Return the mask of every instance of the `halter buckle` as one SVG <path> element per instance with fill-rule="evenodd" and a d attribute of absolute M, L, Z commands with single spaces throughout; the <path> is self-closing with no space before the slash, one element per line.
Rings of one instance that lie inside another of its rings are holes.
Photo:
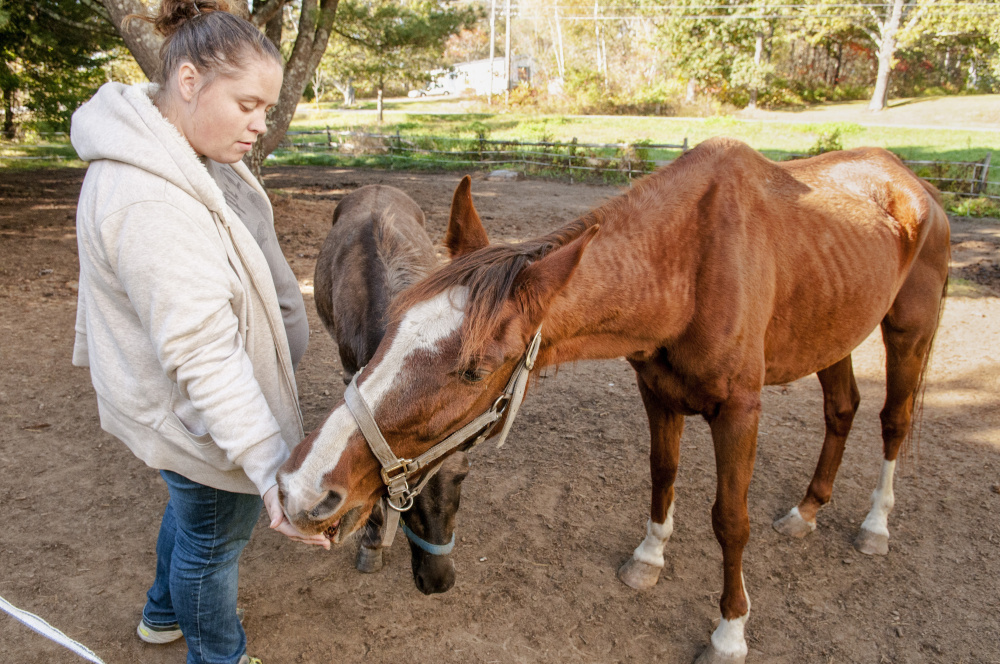
<path fill-rule="evenodd" d="M 406 486 L 406 478 L 416 470 L 415 468 L 411 469 L 410 467 L 413 462 L 411 459 L 399 459 L 394 465 L 382 468 L 381 475 L 384 483 L 391 488 L 394 483 L 403 479 L 404 487 Z"/>

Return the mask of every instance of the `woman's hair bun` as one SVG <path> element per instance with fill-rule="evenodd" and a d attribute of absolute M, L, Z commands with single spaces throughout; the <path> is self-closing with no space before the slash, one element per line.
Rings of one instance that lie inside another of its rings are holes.
<path fill-rule="evenodd" d="M 158 14 L 152 20 L 155 30 L 164 36 L 169 37 L 185 22 L 216 11 L 228 11 L 229 7 L 225 0 L 162 0 Z"/>
<path fill-rule="evenodd" d="M 138 19 L 153 25 L 155 30 L 165 37 L 160 49 L 162 66 L 153 76 L 155 82 L 163 84 L 176 71 L 182 62 L 191 62 L 201 73 L 226 74 L 240 70 L 251 56 L 267 57 L 282 66 L 283 62 L 279 49 L 260 30 L 250 22 L 229 12 L 227 0 L 163 0 L 156 15 L 129 15 L 126 20 Z"/>

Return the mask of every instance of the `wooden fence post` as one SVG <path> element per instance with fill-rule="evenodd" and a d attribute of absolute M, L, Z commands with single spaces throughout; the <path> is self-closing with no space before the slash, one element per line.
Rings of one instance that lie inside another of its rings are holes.
<path fill-rule="evenodd" d="M 981 165 L 982 171 L 981 176 L 978 183 L 974 183 L 974 188 L 973 193 L 977 194 L 981 194 L 986 191 L 988 180 L 988 172 L 991 159 L 992 153 L 990 150 Z"/>

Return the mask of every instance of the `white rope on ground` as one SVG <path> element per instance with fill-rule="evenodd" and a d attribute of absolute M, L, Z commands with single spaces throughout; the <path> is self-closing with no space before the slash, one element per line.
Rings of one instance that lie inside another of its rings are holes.
<path fill-rule="evenodd" d="M 80 656 L 96 664 L 105 664 L 97 655 L 88 648 L 66 636 L 63 632 L 53 627 L 43 619 L 29 612 L 17 608 L 0 596 L 0 608 L 10 615 L 38 633 L 63 646 Z"/>

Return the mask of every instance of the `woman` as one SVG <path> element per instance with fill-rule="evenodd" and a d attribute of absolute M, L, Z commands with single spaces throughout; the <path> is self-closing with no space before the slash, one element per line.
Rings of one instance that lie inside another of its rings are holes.
<path fill-rule="evenodd" d="M 303 302 L 295 278 L 278 247 L 269 200 L 241 160 L 265 129 L 265 114 L 278 100 L 282 79 L 281 55 L 253 25 L 226 12 L 221 0 L 164 0 L 154 24 L 165 37 L 160 85 L 107 84 L 74 114 L 71 137 L 79 156 L 90 163 L 78 205 L 77 226 L 81 274 L 73 364 L 89 367 L 97 395 L 102 428 L 121 439 L 144 463 L 160 471 L 170 492 L 157 543 L 157 568 L 137 632 L 145 642 L 164 643 L 186 636 L 189 664 L 247 663 L 246 640 L 236 609 L 238 560 L 264 504 L 272 528 L 298 541 L 330 547 L 324 536 L 302 536 L 282 515 L 274 475 L 303 433 L 293 369 L 305 351 L 308 333 Z"/>

